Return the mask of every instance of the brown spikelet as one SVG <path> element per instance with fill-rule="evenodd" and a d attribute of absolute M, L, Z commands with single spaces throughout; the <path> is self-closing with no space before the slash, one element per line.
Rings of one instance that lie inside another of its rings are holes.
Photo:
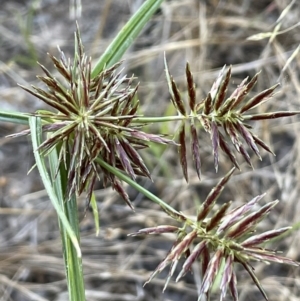
<path fill-rule="evenodd" d="M 247 151 L 243 145 L 239 145 L 239 150 L 244 159 L 249 166 L 253 169 L 253 167 L 249 153 Z"/>
<path fill-rule="evenodd" d="M 221 292 L 221 301 L 224 297 L 225 298 L 228 287 L 229 284 L 234 272 L 233 269 L 233 264 L 234 258 L 233 254 L 229 254 L 229 256 L 227 256 L 225 263 L 224 270 L 220 286 Z"/>
<path fill-rule="evenodd" d="M 247 80 L 247 78 L 241 83 L 233 93 L 233 94 L 234 95 L 230 96 L 235 98 L 235 101 L 230 108 L 230 109 L 234 109 L 238 107 L 240 103 L 241 103 L 257 82 L 258 78 L 260 72 L 256 74 L 255 75 L 250 81 L 248 84 L 246 84 Z"/>
<path fill-rule="evenodd" d="M 260 93 L 249 100 L 240 110 L 240 112 L 241 114 L 251 109 L 252 109 L 261 104 L 265 101 L 272 95 L 274 91 L 279 85 L 280 84 L 277 84 L 265 90 Z"/>
<path fill-rule="evenodd" d="M 275 237 L 279 236 L 287 231 L 291 229 L 291 227 L 287 227 L 283 228 L 274 230 L 267 231 L 261 234 L 253 236 L 245 240 L 241 245 L 244 247 L 252 247 L 267 241 Z"/>
<path fill-rule="evenodd" d="M 182 122 L 180 127 L 179 134 L 179 154 L 180 162 L 185 179 L 188 183 L 188 179 L 187 160 L 187 153 L 185 139 L 185 124 L 186 123 Z"/>
<path fill-rule="evenodd" d="M 233 271 L 232 276 L 229 283 L 229 288 L 234 301 L 238 301 L 238 297 L 237 284 L 237 278 L 235 273 Z"/>
<path fill-rule="evenodd" d="M 191 124 L 190 127 L 191 137 L 191 141 L 192 155 L 196 170 L 197 174 L 199 179 L 201 179 L 201 168 L 200 151 L 200 147 L 199 145 L 197 132 L 196 128 L 194 124 Z"/>
<path fill-rule="evenodd" d="M 188 62 L 186 65 L 186 74 L 187 84 L 189 100 L 189 105 L 192 112 L 196 111 L 195 110 L 196 100 L 196 91 L 194 82 L 192 74 L 190 70 L 190 66 Z"/>
<path fill-rule="evenodd" d="M 241 236 L 250 231 L 251 227 L 252 228 L 264 218 L 266 214 L 268 214 L 271 209 L 275 206 L 277 205 L 278 201 L 268 203 L 259 210 L 249 215 L 241 220 L 232 228 L 226 233 L 226 237 L 235 238 L 237 238 Z"/>
<path fill-rule="evenodd" d="M 255 143 L 255 141 L 250 131 L 248 131 L 246 127 L 241 123 L 235 123 L 234 125 L 237 130 L 242 136 L 248 145 L 254 152 L 261 161 L 262 159 L 260 155 L 259 150 Z"/>
<path fill-rule="evenodd" d="M 209 292 L 213 284 L 220 267 L 222 256 L 223 258 L 224 250 L 222 249 L 218 249 L 210 260 L 202 281 L 202 283 L 199 294 L 199 299 L 201 299 L 201 296 L 206 293 Z"/>
<path fill-rule="evenodd" d="M 197 260 L 206 246 L 207 241 L 203 241 L 199 243 L 195 246 L 195 247 L 191 253 L 187 258 L 184 263 L 181 271 L 178 275 L 176 279 L 176 282 L 180 280 L 191 268 L 192 264 Z"/>
<path fill-rule="evenodd" d="M 113 190 L 114 188 L 118 193 L 124 200 L 129 207 L 133 210 L 134 210 L 134 208 L 130 200 L 128 195 L 125 190 L 122 186 L 120 182 L 120 181 L 115 178 L 114 177 L 114 181 L 112 183 Z"/>
<path fill-rule="evenodd" d="M 226 74 L 225 73 L 225 77 L 222 81 L 218 90 L 218 92 L 214 101 L 214 108 L 217 112 L 218 111 L 223 103 L 224 100 L 226 95 L 229 82 L 229 81 L 231 77 L 231 67 L 229 67 Z"/>
<path fill-rule="evenodd" d="M 171 96 L 171 100 L 174 106 L 178 112 L 179 113 L 184 116 L 186 116 L 186 113 L 183 101 L 182 100 L 180 93 L 175 82 L 169 72 L 168 65 L 167 66 L 166 56 L 164 59 L 166 75 L 167 80 L 169 89 L 169 92 Z"/>
<path fill-rule="evenodd" d="M 274 119 L 279 118 L 292 116 L 300 114 L 300 111 L 279 111 L 281 112 L 266 113 L 250 115 L 249 116 L 248 118 L 247 116 L 247 120 L 253 120 L 251 121 L 257 120 Z"/>
<path fill-rule="evenodd" d="M 199 212 L 197 216 L 197 220 L 198 222 L 203 221 L 211 210 L 222 191 L 223 191 L 224 187 L 229 180 L 235 169 L 236 168 L 232 168 L 218 183 L 211 191 L 200 208 Z"/>
<path fill-rule="evenodd" d="M 227 212 L 228 209 L 232 203 L 233 202 L 226 202 L 228 203 L 224 203 L 221 207 L 210 219 L 207 223 L 206 226 L 206 231 L 210 231 L 214 229 L 221 221 L 224 216 Z"/>
<path fill-rule="evenodd" d="M 225 231 L 238 221 L 240 217 L 244 215 L 246 213 L 253 208 L 253 206 L 265 196 L 265 193 L 254 198 L 249 202 L 244 205 L 229 212 L 226 216 L 222 221 L 222 223 L 218 226 L 217 233 L 221 233 L 224 231 Z"/>
<path fill-rule="evenodd" d="M 173 233 L 178 231 L 179 229 L 178 227 L 166 225 L 161 225 L 159 226 L 150 228 L 140 229 L 138 232 L 134 233 L 128 234 L 128 236 L 134 236 L 146 234 L 156 234 L 169 233 Z"/>
<path fill-rule="evenodd" d="M 203 102 L 204 102 L 204 108 L 203 112 L 205 115 L 209 115 L 209 113 L 210 113 L 213 106 L 213 101 L 210 93 L 209 92 L 206 98 L 205 98 Z"/>
<path fill-rule="evenodd" d="M 213 150 L 214 162 L 214 166 L 217 173 L 218 169 L 218 165 L 219 161 L 218 150 L 220 141 L 219 140 L 219 133 L 217 124 L 213 121 L 211 123 L 211 137 Z"/>
<path fill-rule="evenodd" d="M 234 165 L 237 169 L 240 169 L 239 165 L 236 159 L 236 158 L 233 153 L 230 149 L 225 139 L 221 133 L 219 133 L 219 141 L 220 147 L 224 153 L 228 156 L 230 160 Z"/>
<path fill-rule="evenodd" d="M 266 150 L 268 152 L 274 155 L 275 157 L 275 153 L 270 149 L 268 145 L 265 144 L 262 140 L 252 133 L 251 133 L 253 138 L 255 142 L 256 143 Z"/>

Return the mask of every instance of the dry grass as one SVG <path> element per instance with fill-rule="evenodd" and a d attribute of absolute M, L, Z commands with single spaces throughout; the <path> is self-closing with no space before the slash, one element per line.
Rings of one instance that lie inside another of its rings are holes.
<path fill-rule="evenodd" d="M 236 86 L 247 75 L 253 76 L 258 70 L 262 70 L 257 89 L 265 89 L 279 81 L 282 87 L 272 100 L 264 105 L 262 111 L 298 110 L 300 95 L 300 56 L 296 50 L 299 45 L 300 35 L 298 27 L 292 28 L 300 20 L 300 3 L 296 0 L 280 21 L 280 35 L 260 40 L 246 40 L 252 35 L 274 31 L 276 21 L 292 1 L 288 0 L 236 1 L 220 1 L 173 0 L 165 2 L 133 47 L 125 54 L 127 74 L 136 73 L 141 83 L 139 95 L 147 115 L 164 114 L 170 110 L 163 63 L 163 51 L 167 54 L 170 70 L 179 84 L 184 88 L 184 66 L 187 59 L 196 78 L 198 97 L 204 97 L 219 70 L 224 64 L 231 65 Z M 41 185 L 36 171 L 26 176 L 33 162 L 31 146 L 27 139 L 7 140 L 2 137 L 21 128 L 2 123 L 0 130 L 0 301 L 68 300 L 60 242 L 55 213 Z M 130 238 L 126 235 L 141 228 L 170 223 L 167 216 L 155 205 L 131 189 L 128 190 L 137 212 L 131 212 L 110 189 L 98 189 L 97 194 L 98 205 L 101 211 L 101 231 L 99 237 L 95 237 L 92 216 L 89 212 L 84 218 L 84 201 L 81 202 L 82 249 L 87 293 L 87 300 L 148 300 L 196 300 L 200 281 L 197 267 L 179 283 L 171 282 L 165 294 L 161 293 L 166 275 L 162 273 L 143 289 L 143 284 L 164 256 L 172 243 L 169 236 L 155 236 L 139 238 Z M 50 60 L 45 55 L 47 51 L 56 55 L 56 45 L 60 45 L 67 55 L 72 56 L 74 21 L 68 18 L 69 1 L 26 1 L 3 1 L 0 17 L 0 90 L 1 110 L 35 111 L 41 104 L 16 86 L 16 82 L 26 85 L 37 84 L 35 75 L 40 73 L 34 61 L 38 60 L 51 70 Z M 277 156 L 272 158 L 264 151 L 262 163 L 253 157 L 254 171 L 243 165 L 241 174 L 236 173 L 222 195 L 223 200 L 235 199 L 236 204 L 242 204 L 259 194 L 267 192 L 264 203 L 278 198 L 280 202 L 264 223 L 265 230 L 290 225 L 298 226 L 300 209 L 298 197 L 300 193 L 300 128 L 299 117 L 295 117 L 263 123 L 256 130 L 273 148 Z M 190 168 L 190 186 L 184 183 L 174 149 L 157 150 L 143 155 L 153 171 L 154 183 L 139 181 L 173 206 L 187 214 L 195 215 L 196 206 L 230 166 L 229 162 L 222 157 L 219 174 L 214 173 L 209 137 L 203 135 L 202 154 L 204 180 L 200 184 L 194 170 Z M 95 58 L 100 55 L 112 38 L 142 1 L 86 1 L 82 0 L 82 16 L 79 22 L 86 51 Z M 258 276 L 270 299 L 274 301 L 297 300 L 300 294 L 299 269 L 277 265 L 254 264 Z M 279 249 L 295 260 L 300 260 L 299 231 L 295 230 L 290 236 L 277 243 Z M 245 273 L 241 272 L 239 282 L 240 300 L 263 300 L 255 286 Z M 160 130 L 174 130 L 174 125 L 164 126 Z M 154 152 L 161 152 L 159 157 L 154 156 Z"/>

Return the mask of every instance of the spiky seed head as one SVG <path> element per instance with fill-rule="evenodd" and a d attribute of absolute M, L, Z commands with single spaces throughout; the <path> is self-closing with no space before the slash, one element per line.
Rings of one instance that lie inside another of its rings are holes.
<path fill-rule="evenodd" d="M 182 257 L 186 257 L 181 270 L 176 278 L 177 281 L 190 271 L 192 266 L 195 262 L 200 261 L 202 269 L 202 282 L 198 300 L 200 300 L 202 295 L 206 295 L 209 300 L 214 282 L 218 273 L 221 275 L 220 288 L 221 301 L 225 298 L 227 292 L 230 292 L 234 301 L 238 301 L 237 278 L 234 266 L 238 263 L 243 266 L 267 301 L 267 296 L 255 274 L 250 261 L 275 262 L 298 266 L 300 263 L 288 258 L 279 255 L 274 251 L 262 247 L 269 239 L 277 237 L 290 229 L 290 227 L 283 228 L 253 235 L 256 231 L 257 226 L 277 203 L 277 201 L 268 203 L 257 210 L 253 210 L 254 206 L 262 199 L 265 194 L 257 196 L 247 203 L 237 208 L 228 211 L 231 202 L 225 203 L 217 212 L 213 213 L 213 208 L 216 201 L 225 185 L 233 174 L 234 168 L 214 187 L 202 205 L 197 217 L 195 220 L 182 214 L 180 219 L 172 213 L 169 214 L 172 218 L 181 223 L 181 227 L 169 226 L 165 225 L 152 228 L 143 229 L 130 235 L 171 233 L 172 232 L 178 235 L 171 249 L 166 257 L 156 268 L 146 283 L 150 282 L 154 277 L 170 264 L 170 271 L 165 284 L 164 290 L 175 272 L 175 268 Z"/>
<path fill-rule="evenodd" d="M 75 34 L 75 57 L 73 62 L 66 59 L 64 53 L 59 49 L 60 58 L 49 56 L 61 77 L 56 77 L 42 65 L 40 65 L 46 75 L 37 77 L 48 87 L 44 90 L 33 86 L 29 88 L 21 86 L 23 89 L 32 94 L 50 106 L 54 111 L 39 111 L 33 114 L 43 119 L 43 131 L 47 137 L 38 149 L 45 157 L 56 148 L 59 153 L 59 164 L 57 170 L 63 165 L 67 171 L 68 179 L 67 196 L 79 195 L 85 190 L 89 201 L 96 180 L 103 178 L 104 183 L 110 183 L 115 190 L 123 197 L 128 205 L 132 207 L 128 196 L 119 179 L 99 164 L 99 158 L 114 168 L 121 170 L 134 180 L 138 174 L 150 178 L 150 173 L 137 150 L 147 148 L 149 142 L 165 144 L 176 144 L 172 141 L 160 135 L 149 134 L 142 131 L 140 126 L 133 123 L 140 104 L 136 94 L 138 87 L 133 85 L 134 78 L 123 75 L 123 71 L 118 69 L 121 63 L 105 68 L 96 76 L 92 77 L 91 59 L 85 55 L 78 28 Z M 28 130 L 21 134 L 29 134 Z"/>

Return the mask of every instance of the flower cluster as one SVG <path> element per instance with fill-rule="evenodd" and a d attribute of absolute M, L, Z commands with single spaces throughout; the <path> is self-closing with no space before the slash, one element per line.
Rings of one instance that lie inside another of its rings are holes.
<path fill-rule="evenodd" d="M 251 126 L 245 122 L 267 119 L 272 119 L 295 115 L 300 113 L 300 111 L 285 111 L 257 114 L 245 114 L 250 110 L 255 108 L 271 98 L 279 84 L 277 84 L 263 91 L 246 101 L 246 97 L 257 82 L 258 78 L 258 72 L 248 83 L 248 78 L 244 79 L 228 98 L 227 94 L 228 86 L 230 82 L 231 74 L 231 66 L 225 73 L 225 65 L 218 76 L 206 98 L 196 103 L 196 90 L 194 81 L 188 62 L 186 66 L 186 74 L 188 97 L 188 102 L 190 111 L 188 114 L 183 100 L 175 82 L 169 72 L 167 62 L 165 61 L 166 72 L 171 100 L 179 115 L 183 117 L 179 133 L 179 155 L 182 168 L 185 178 L 188 182 L 187 161 L 186 132 L 186 121 L 189 121 L 190 132 L 191 136 L 191 148 L 196 170 L 200 179 L 201 172 L 200 149 L 197 128 L 197 124 L 207 132 L 209 133 L 211 138 L 215 169 L 218 170 L 219 156 L 219 149 L 221 149 L 229 158 L 235 167 L 239 168 L 239 164 L 228 142 L 231 142 L 236 150 L 240 153 L 248 164 L 252 167 L 250 156 L 243 142 L 244 141 L 261 160 L 261 158 L 258 146 L 273 154 L 272 150 L 257 136 L 251 130 Z"/>
<path fill-rule="evenodd" d="M 250 263 L 251 260 L 266 262 L 272 262 L 283 263 L 296 266 L 300 266 L 300 263 L 279 255 L 274 251 L 264 248 L 260 246 L 269 240 L 278 236 L 290 229 L 290 227 L 283 228 L 253 235 L 259 222 L 264 219 L 269 212 L 279 201 L 273 201 L 262 206 L 256 211 L 253 209 L 265 194 L 253 198 L 250 202 L 229 211 L 231 202 L 224 203 L 216 212 L 212 213 L 215 204 L 225 185 L 228 181 L 234 171 L 234 167 L 211 191 L 201 206 L 195 220 L 188 217 L 181 213 L 177 215 L 170 213 L 169 215 L 183 225 L 179 227 L 167 225 L 142 229 L 137 232 L 129 235 L 132 236 L 147 234 L 176 233 L 177 238 L 165 259 L 159 264 L 146 283 L 150 282 L 156 274 L 160 272 L 169 265 L 171 265 L 169 274 L 164 289 L 166 288 L 175 271 L 177 264 L 182 257 L 186 257 L 185 261 L 180 272 L 177 277 L 176 281 L 183 277 L 191 268 L 193 263 L 200 259 L 202 270 L 202 282 L 198 301 L 205 293 L 208 301 L 214 283 L 219 272 L 222 276 L 220 283 L 221 296 L 220 300 L 224 299 L 228 289 L 234 300 L 238 301 L 237 280 L 236 274 L 233 267 L 237 263 L 241 264 L 248 273 L 266 300 L 268 300 L 267 296 L 258 280 Z"/>
<path fill-rule="evenodd" d="M 122 70 L 118 72 L 119 63 L 103 70 L 100 74 L 93 78 L 91 70 L 91 59 L 84 54 L 79 32 L 77 29 L 75 40 L 75 57 L 73 63 L 65 58 L 64 53 L 59 49 L 60 59 L 49 55 L 60 75 L 60 80 L 54 77 L 44 66 L 40 66 L 46 75 L 37 77 L 48 87 L 47 91 L 34 86 L 30 89 L 21 87 L 52 107 L 56 111 L 38 111 L 34 115 L 43 119 L 43 132 L 48 133 L 46 140 L 40 145 L 39 149 L 45 156 L 55 149 L 59 151 L 59 162 L 63 164 L 68 173 L 68 193 L 69 198 L 72 194 L 80 195 L 85 190 L 90 200 L 96 178 L 100 179 L 100 173 L 103 174 L 104 183 L 110 183 L 115 190 L 124 198 L 128 205 L 132 207 L 128 196 L 117 177 L 97 164 L 97 158 L 101 158 L 113 167 L 123 171 L 133 179 L 138 175 L 145 176 L 150 178 L 150 174 L 137 150 L 148 148 L 148 141 L 165 144 L 175 144 L 174 142 L 159 135 L 149 134 L 140 130 L 141 126 L 133 122 L 139 107 L 139 102 L 136 94 L 138 86 L 132 86 L 134 78 L 122 74 Z M 27 134 L 30 132 L 26 131 L 21 134 Z"/>

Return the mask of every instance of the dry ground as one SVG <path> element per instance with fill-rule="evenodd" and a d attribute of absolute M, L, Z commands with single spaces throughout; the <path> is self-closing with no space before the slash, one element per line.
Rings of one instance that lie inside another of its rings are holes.
<path fill-rule="evenodd" d="M 280 92 L 260 109 L 261 111 L 292 110 L 299 109 L 300 99 L 300 55 L 295 53 L 300 41 L 300 32 L 297 24 L 300 18 L 300 2 L 289 0 L 206 0 L 172 0 L 165 2 L 134 45 L 125 55 L 125 66 L 128 74 L 135 73 L 139 78 L 140 83 L 139 95 L 146 115 L 158 115 L 170 110 L 163 64 L 163 51 L 167 56 L 171 71 L 180 86 L 184 88 L 184 66 L 187 59 L 190 63 L 196 79 L 199 97 L 203 97 L 209 90 L 215 76 L 224 64 L 233 66 L 233 89 L 244 77 L 253 75 L 261 69 L 261 78 L 255 91 L 260 91 L 280 81 L 281 85 Z M 8 140 L 3 136 L 18 131 L 23 127 L 1 123 L 0 132 L 0 301 L 68 300 L 59 235 L 55 213 L 44 191 L 36 171 L 27 176 L 27 172 L 33 164 L 32 148 L 27 138 Z M 137 212 L 131 212 L 110 189 L 103 189 L 99 186 L 97 198 L 101 216 L 101 230 L 99 238 L 95 236 L 91 213 L 83 217 L 84 201 L 80 201 L 83 259 L 87 294 L 87 300 L 132 301 L 170 300 L 174 301 L 196 300 L 200 281 L 198 267 L 177 284 L 172 280 L 165 294 L 161 293 L 167 271 L 162 273 L 143 289 L 143 284 L 156 266 L 164 257 L 172 242 L 172 236 L 129 238 L 127 234 L 142 228 L 171 222 L 156 206 L 131 189 L 129 191 Z M 37 83 L 35 75 L 40 73 L 36 60 L 53 70 L 46 53 L 56 54 L 56 45 L 60 45 L 68 57 L 73 55 L 73 44 L 74 20 L 69 18 L 69 1 L 49 0 L 2 0 L 0 11 L 0 109 L 33 112 L 42 104 L 17 87 L 16 83 L 28 85 Z M 264 230 L 290 225 L 298 227 L 300 220 L 299 194 L 300 190 L 300 121 L 298 117 L 263 123 L 254 130 L 272 146 L 277 155 L 274 159 L 262 151 L 263 161 L 254 160 L 255 171 L 242 164 L 242 172 L 233 177 L 219 201 L 233 199 L 237 205 L 247 202 L 253 197 L 264 192 L 268 193 L 263 202 L 279 198 L 280 202 L 263 224 Z M 219 174 L 213 171 L 209 138 L 203 135 L 202 154 L 204 165 L 204 178 L 201 183 L 197 180 L 194 170 L 190 168 L 191 182 L 188 187 L 182 179 L 181 172 L 176 160 L 176 149 L 158 150 L 143 155 L 153 172 L 154 184 L 140 181 L 177 209 L 195 215 L 196 206 L 224 172 L 230 168 L 230 164 L 222 156 Z M 79 22 L 86 51 L 95 58 L 100 55 L 117 32 L 143 1 L 91 0 L 82 0 L 82 15 Z M 254 263 L 257 274 L 272 301 L 300 300 L 300 270 L 275 264 L 270 266 Z M 287 237 L 275 243 L 279 249 L 294 260 L 300 260 L 300 248 L 299 231 L 295 230 Z M 250 279 L 242 270 L 238 277 L 240 300 L 264 300 Z M 280 35 L 271 39 L 247 40 L 251 35 L 273 31 L 279 17 L 292 1 L 293 5 L 280 20 Z M 161 129 L 172 131 L 174 124 Z"/>

